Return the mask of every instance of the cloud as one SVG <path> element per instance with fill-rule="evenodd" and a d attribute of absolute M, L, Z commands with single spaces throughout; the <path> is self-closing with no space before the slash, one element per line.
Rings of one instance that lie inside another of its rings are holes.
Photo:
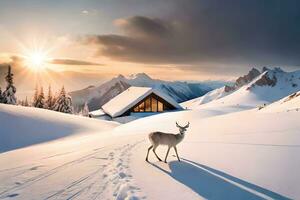
<path fill-rule="evenodd" d="M 136 16 L 126 19 L 119 19 L 115 20 L 114 24 L 119 27 L 123 29 L 128 35 L 133 34 L 136 36 L 142 37 L 156 37 L 163 38 L 169 36 L 172 31 L 172 27 L 169 23 L 157 18 L 150 18 L 142 16 Z"/>
<path fill-rule="evenodd" d="M 85 10 L 83 10 L 82 9 L 81 14 L 86 15 L 90 14 L 89 13 L 89 11 Z"/>
<path fill-rule="evenodd" d="M 70 65 L 96 65 L 101 66 L 99 65 L 103 66 L 104 64 L 97 63 L 80 60 L 68 59 L 55 58 L 57 59 L 51 59 L 53 60 L 49 61 L 49 63 L 54 64 Z"/>
<path fill-rule="evenodd" d="M 84 38 L 83 43 L 90 45 L 95 45 L 98 49 L 98 55 L 105 56 L 116 60 L 133 62 L 165 64 L 186 64 L 201 65 L 201 63 L 208 63 L 234 65 L 300 65 L 300 51 L 299 40 L 300 28 L 298 25 L 300 21 L 299 8 L 300 10 L 300 1 L 284 1 L 276 0 L 271 2 L 258 0 L 249 1 L 237 0 L 222 1 L 206 0 L 201 1 L 191 0 L 189 1 L 174 1 L 176 5 L 173 13 L 170 13 L 162 18 L 156 18 L 144 16 L 135 16 L 116 20 L 114 24 L 122 31 L 122 34 L 89 35 Z"/>

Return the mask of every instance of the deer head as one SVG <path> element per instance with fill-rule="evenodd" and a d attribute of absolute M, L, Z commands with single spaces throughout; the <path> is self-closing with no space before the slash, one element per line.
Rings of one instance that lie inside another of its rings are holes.
<path fill-rule="evenodd" d="M 179 129 L 180 134 L 184 134 L 189 126 L 190 123 L 188 122 L 189 123 L 185 126 L 180 126 L 176 121 L 176 125 Z"/>

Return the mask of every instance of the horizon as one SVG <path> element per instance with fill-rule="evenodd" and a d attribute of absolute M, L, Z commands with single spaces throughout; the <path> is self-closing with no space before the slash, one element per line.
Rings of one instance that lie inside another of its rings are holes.
<path fill-rule="evenodd" d="M 26 97 L 30 101 L 35 91 L 36 87 L 40 88 L 42 87 L 46 89 L 50 86 L 55 93 L 59 92 L 62 86 L 64 86 L 68 93 L 76 91 L 83 90 L 90 87 L 98 87 L 107 82 L 117 77 L 122 76 L 128 79 L 132 79 L 139 74 L 145 74 L 153 80 L 160 80 L 170 82 L 181 82 L 205 84 L 220 84 L 229 85 L 235 82 L 238 78 L 247 74 L 252 68 L 262 71 L 264 67 L 272 70 L 276 68 L 280 68 L 286 72 L 292 72 L 300 70 L 286 70 L 285 68 L 277 66 L 262 66 L 262 67 L 251 67 L 244 73 L 226 80 L 222 79 L 216 79 L 196 80 L 174 79 L 162 79 L 158 77 L 153 76 L 144 72 L 139 72 L 127 75 L 119 74 L 108 76 L 106 78 L 99 81 L 95 80 L 98 78 L 90 80 L 90 84 L 84 85 L 80 87 L 76 86 L 71 88 L 72 82 L 70 86 L 63 83 L 59 84 L 51 84 L 51 82 L 43 82 L 38 79 L 34 82 L 31 83 L 31 88 L 22 92 L 16 91 L 16 97 L 20 100 L 25 100 Z M 5 88 L 4 77 L 7 71 L 3 70 L 0 76 L 0 88 Z M 23 82 L 21 79 L 21 83 L 18 77 L 15 81 L 15 85 L 19 88 L 24 89 L 22 86 Z M 14 75 L 14 71 L 12 66 L 12 72 Z M 10 64 L 3 68 L 6 69 Z M 28 88 L 28 86 L 24 87 Z"/>

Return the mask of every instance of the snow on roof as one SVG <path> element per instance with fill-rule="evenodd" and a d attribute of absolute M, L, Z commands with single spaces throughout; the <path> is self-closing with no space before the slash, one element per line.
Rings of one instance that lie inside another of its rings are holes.
<path fill-rule="evenodd" d="M 126 90 L 112 99 L 104 105 L 102 107 L 103 111 L 108 114 L 112 117 L 116 117 L 121 115 L 140 101 L 150 94 L 153 93 L 160 97 L 169 103 L 176 108 L 180 109 L 182 108 L 174 99 L 167 95 L 157 90 L 147 87 L 131 87 Z"/>
<path fill-rule="evenodd" d="M 101 116 L 107 114 L 101 109 L 97 109 L 99 110 L 95 110 L 88 113 L 92 115 L 95 116 Z"/>

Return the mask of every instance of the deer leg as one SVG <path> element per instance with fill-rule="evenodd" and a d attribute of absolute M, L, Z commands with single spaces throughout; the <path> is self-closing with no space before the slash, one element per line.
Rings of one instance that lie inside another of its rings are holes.
<path fill-rule="evenodd" d="M 158 146 L 154 146 L 153 149 L 153 151 L 155 155 L 159 161 L 162 161 L 156 153 L 155 151 L 157 147 Z"/>
<path fill-rule="evenodd" d="M 176 146 L 174 146 L 175 152 L 178 160 L 180 163 L 180 161 L 177 150 Z"/>
<path fill-rule="evenodd" d="M 169 151 L 171 147 L 168 147 L 168 148 L 165 158 L 164 162 L 167 163 L 167 159 L 169 152 Z"/>
<path fill-rule="evenodd" d="M 149 152 L 153 147 L 153 145 L 151 145 L 148 149 L 146 159 L 147 163 L 148 162 L 148 158 Z"/>

